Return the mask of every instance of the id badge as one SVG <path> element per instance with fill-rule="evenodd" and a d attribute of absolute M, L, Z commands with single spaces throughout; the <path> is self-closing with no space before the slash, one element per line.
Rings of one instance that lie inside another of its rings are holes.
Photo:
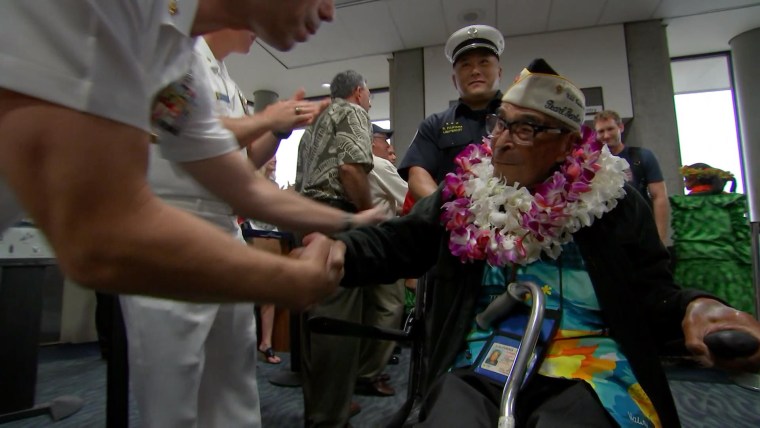
<path fill-rule="evenodd" d="M 525 333 L 530 313 L 530 308 L 522 306 L 514 309 L 512 313 L 494 328 L 493 335 L 483 348 L 476 361 L 473 371 L 498 383 L 505 384 L 516 359 L 521 339 Z M 526 373 L 525 382 L 529 379 L 543 360 L 547 344 L 555 334 L 559 326 L 560 314 L 559 310 L 545 309 L 544 317 L 536 347 L 533 351 Z"/>

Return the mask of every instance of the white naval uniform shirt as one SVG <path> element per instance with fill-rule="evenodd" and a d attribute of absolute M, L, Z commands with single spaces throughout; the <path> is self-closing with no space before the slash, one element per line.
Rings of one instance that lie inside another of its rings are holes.
<path fill-rule="evenodd" d="M 195 103 L 178 132 L 173 133 L 157 128 L 157 144 L 152 144 L 148 174 L 148 180 L 154 192 L 166 202 L 182 208 L 188 208 L 213 214 L 232 215 L 232 209 L 194 180 L 177 162 L 200 160 L 214 157 L 238 150 L 245 157 L 245 149 L 241 150 L 239 144 L 232 133 L 221 124 L 217 117 L 241 117 L 248 113 L 245 99 L 235 83 L 230 77 L 223 62 L 216 59 L 203 38 L 199 37 L 195 45 L 190 74 L 195 96 Z"/>
<path fill-rule="evenodd" d="M 150 103 L 156 92 L 182 75 L 188 69 L 193 43 L 190 32 L 199 0 L 183 0 L 174 14 L 170 13 L 170 0 L 115 1 L 3 0 L 0 15 L 0 87 L 149 131 Z M 0 179 L 0 232 L 22 216 L 21 209 L 4 180 Z"/>

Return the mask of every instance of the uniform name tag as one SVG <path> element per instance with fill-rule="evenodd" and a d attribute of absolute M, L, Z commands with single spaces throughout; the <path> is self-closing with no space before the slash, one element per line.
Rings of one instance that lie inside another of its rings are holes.
<path fill-rule="evenodd" d="M 224 94 L 220 92 L 215 92 L 216 99 L 223 102 L 230 103 L 230 97 L 226 94 Z"/>
<path fill-rule="evenodd" d="M 458 133 L 463 131 L 463 126 L 461 123 L 457 122 L 446 122 L 448 123 L 444 123 L 441 129 L 442 134 Z"/>

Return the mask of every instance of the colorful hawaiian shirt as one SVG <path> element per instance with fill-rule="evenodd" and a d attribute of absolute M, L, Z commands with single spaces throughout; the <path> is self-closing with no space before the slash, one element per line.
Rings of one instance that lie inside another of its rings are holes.
<path fill-rule="evenodd" d="M 548 259 L 517 268 L 517 281 L 531 281 L 539 285 L 545 294 L 547 308 L 561 311 L 561 317 L 559 327 L 548 345 L 545 357 L 537 372 L 543 376 L 583 380 L 591 386 L 607 411 L 622 427 L 660 427 L 661 423 L 649 398 L 640 386 L 630 365 L 616 341 L 606 335 L 606 329 L 592 283 L 576 245 L 572 242 L 564 246 L 560 262 Z M 453 368 L 473 366 L 477 363 L 495 365 L 498 361 L 490 361 L 492 355 L 480 361 L 480 354 L 486 346 L 495 342 L 493 329 L 482 330 L 473 322 L 473 327 L 467 338 L 467 347 L 458 357 Z M 484 310 L 491 301 L 506 291 L 506 286 L 510 273 L 510 268 L 501 269 L 486 266 L 477 312 Z"/>

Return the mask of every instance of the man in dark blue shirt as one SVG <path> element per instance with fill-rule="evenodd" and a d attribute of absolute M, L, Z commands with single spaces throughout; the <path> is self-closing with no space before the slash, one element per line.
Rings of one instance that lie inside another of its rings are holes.
<path fill-rule="evenodd" d="M 485 134 L 485 118 L 487 114 L 494 113 L 500 105 L 501 94 L 498 89 L 502 72 L 498 57 L 503 53 L 504 41 L 502 34 L 495 28 L 483 25 L 473 25 L 461 29 L 452 34 L 445 46 L 446 56 L 453 65 L 452 80 L 460 96 L 458 102 L 446 110 L 429 116 L 421 123 L 409 149 L 399 168 L 399 173 L 409 184 L 409 190 L 413 198 L 417 200 L 434 192 L 447 173 L 453 171 L 455 156 L 467 145 L 480 142 Z"/>
<path fill-rule="evenodd" d="M 611 153 L 628 161 L 631 170 L 626 171 L 627 179 L 641 194 L 652 209 L 660 238 L 663 242 L 667 242 L 670 219 L 670 206 L 666 187 L 660 167 L 654 155 L 650 150 L 643 148 L 626 146 L 622 141 L 622 134 L 624 130 L 624 123 L 617 112 L 610 110 L 606 110 L 596 114 L 594 122 L 598 140 L 607 145 Z"/>

